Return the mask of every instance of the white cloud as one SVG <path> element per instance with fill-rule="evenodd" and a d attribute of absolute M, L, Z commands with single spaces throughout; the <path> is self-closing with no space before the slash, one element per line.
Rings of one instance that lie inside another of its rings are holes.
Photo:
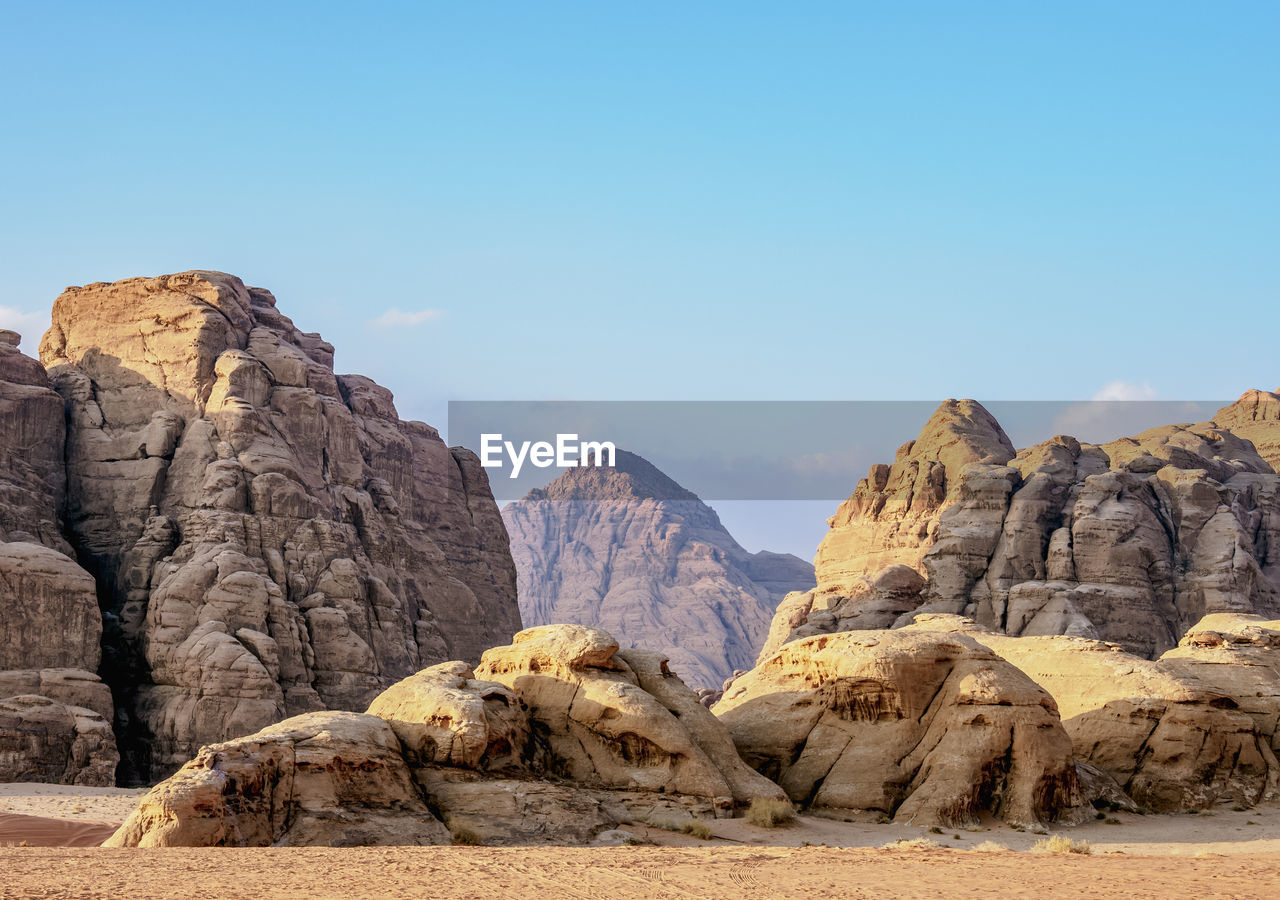
<path fill-rule="evenodd" d="M 32 347 L 38 343 L 41 337 L 50 325 L 50 314 L 46 312 L 25 312 L 13 307 L 0 305 L 0 329 L 7 329 L 20 333 L 23 337 L 22 344 L 26 347 Z"/>
<path fill-rule="evenodd" d="M 1093 397 L 1093 401 L 1151 401 L 1157 399 L 1157 392 L 1146 381 L 1140 385 L 1118 380 L 1109 383 L 1099 390 Z"/>
<path fill-rule="evenodd" d="M 369 320 L 369 324 L 376 328 L 413 327 L 438 318 L 442 315 L 442 311 L 437 309 L 426 309 L 418 311 L 406 312 L 394 307 L 377 317 Z"/>

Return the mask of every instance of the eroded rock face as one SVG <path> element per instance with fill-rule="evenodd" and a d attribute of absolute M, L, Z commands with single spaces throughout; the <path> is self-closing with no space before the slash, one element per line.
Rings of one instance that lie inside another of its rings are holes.
<path fill-rule="evenodd" d="M 115 785 L 115 772 L 119 759 L 110 722 L 95 710 L 60 702 L 48 696 L 27 694 L 0 699 L 0 782 L 42 782 L 96 786 Z"/>
<path fill-rule="evenodd" d="M 1149 659 L 1173 648 L 1191 626 L 1213 612 L 1280 615 L 1280 479 L 1251 443 L 1217 422 L 1160 427 L 1100 446 L 1085 445 L 1062 435 L 1006 458 L 978 459 L 984 445 L 967 451 L 968 463 L 955 473 L 931 463 L 930 473 L 946 472 L 947 493 L 924 491 L 924 506 L 918 506 L 917 481 L 872 474 L 842 508 L 858 512 L 846 525 L 838 514 L 819 555 L 819 589 L 810 597 L 793 597 L 781 606 L 765 648 L 769 652 L 790 639 L 846 629 L 903 626 L 918 613 L 962 614 L 993 630 L 1014 635 L 1070 635 L 1111 641 Z M 1249 420 L 1252 438 L 1263 442 L 1280 423 L 1267 417 L 1267 403 L 1244 401 L 1218 414 L 1225 421 Z M 887 561 L 918 566 L 924 582 L 890 591 L 874 587 L 895 569 L 882 566 Z M 950 402 L 939 409 L 926 432 L 957 415 Z M 907 466 L 918 442 L 898 462 L 900 472 L 924 470 Z M 892 554 L 868 552 L 866 545 L 891 547 Z M 892 542 L 883 529 L 892 523 Z M 889 508 L 901 512 L 885 520 Z"/>
<path fill-rule="evenodd" d="M 1250 615 L 1218 614 L 1207 616 L 1184 635 L 1178 646 L 1162 655 L 1160 663 L 1174 671 L 1191 676 L 1232 698 L 1240 711 L 1252 718 L 1259 733 L 1267 739 L 1273 751 L 1280 752 L 1280 621 Z"/>
<path fill-rule="evenodd" d="M 1280 472 L 1280 390 L 1273 392 L 1251 390 L 1244 393 L 1237 402 L 1220 410 L 1215 414 L 1214 421 L 1237 436 L 1252 443 L 1260 456 L 1270 464 L 1273 470 Z"/>
<path fill-rule="evenodd" d="M 102 624 L 92 577 L 71 558 L 72 549 L 62 535 L 60 513 L 65 497 L 64 451 L 65 423 L 62 398 L 53 390 L 41 364 L 17 351 L 18 335 L 3 331 L 0 335 L 0 782 L 21 780 L 102 786 L 114 784 L 117 755 L 111 723 L 113 713 L 110 692 L 94 673 L 99 665 Z"/>
<path fill-rule="evenodd" d="M 452 842 L 446 827 L 433 816 L 414 783 L 393 729 L 379 717 L 343 712 L 319 712 L 296 717 L 246 737 L 206 747 L 174 775 L 151 790 L 106 845 L 120 847 L 438 845 Z"/>
<path fill-rule="evenodd" d="M 77 551 L 104 589 L 106 674 L 121 704 L 117 719 L 126 756 L 125 779 L 144 780 L 168 774 L 204 744 L 255 731 L 287 715 L 329 708 L 359 710 L 385 687 L 426 665 L 456 658 L 475 660 L 484 648 L 508 639 L 520 626 L 506 533 L 478 462 L 467 451 L 448 449 L 430 426 L 398 419 L 390 393 L 366 378 L 333 374 L 333 348 L 317 335 L 301 332 L 277 310 L 272 295 L 219 272 L 190 273 L 68 289 L 56 302 L 40 356 L 67 408 L 67 519 Z"/>
<path fill-rule="evenodd" d="M 750 667 L 779 601 L 788 592 L 813 586 L 813 567 L 790 554 L 747 553 L 724 528 L 713 510 L 637 455 L 619 451 L 615 468 L 570 468 L 547 487 L 503 508 L 518 573 L 521 614 L 527 626 L 573 622 L 606 629 L 626 646 L 664 647 L 672 667 L 687 683 L 704 689 L 720 685 L 735 669 Z"/>
<path fill-rule="evenodd" d="M 751 772 L 731 750 L 724 727 L 699 701 L 697 695 L 666 667 L 665 655 L 633 650 L 620 652 L 617 641 L 605 631 L 583 626 L 560 625 L 531 628 L 516 634 L 513 645 L 487 650 L 475 672 L 479 678 L 506 684 L 527 708 L 533 739 L 532 757 L 536 767 L 586 787 L 682 794 L 710 799 L 724 810 L 759 797 L 780 797 L 777 786 Z"/>
<path fill-rule="evenodd" d="M 1105 771 L 1136 803 L 1155 811 L 1170 812 L 1207 808 L 1224 801 L 1252 805 L 1274 796 L 1279 771 L 1269 738 L 1241 708 L 1233 695 L 1198 677 L 1189 668 L 1143 659 L 1127 652 L 1117 644 L 1069 636 L 1011 637 L 990 632 L 969 620 L 954 616 L 920 616 L 913 628 L 965 633 L 1023 671 L 1054 697 L 1077 759 Z"/>
<path fill-rule="evenodd" d="M 1016 452 L 1000 425 L 982 405 L 972 400 L 948 400 L 932 415 L 916 439 L 901 446 L 892 465 L 875 465 L 829 521 L 830 531 L 819 546 L 815 560 L 818 595 L 851 596 L 861 579 L 896 564 L 918 569 L 924 554 L 936 540 L 938 516 L 952 501 L 962 470 L 974 463 L 1004 465 Z"/>
<path fill-rule="evenodd" d="M 792 641 L 732 683 L 713 711 L 727 727 L 743 759 L 782 786 L 793 801 L 828 813 L 923 824 L 959 825 L 973 822 L 986 810 L 1010 822 L 1028 825 L 1057 820 L 1076 821 L 1084 813 L 1069 738 L 1061 724 L 1052 697 L 1017 669 L 966 635 L 904 629 L 893 631 L 856 631 Z"/>
<path fill-rule="evenodd" d="M 296 717 L 248 737 L 206 748 L 175 775 L 151 791 L 110 843 L 117 846 L 414 844 L 456 841 L 494 843 L 586 843 L 624 822 L 656 815 L 667 821 L 720 814 L 755 797 L 783 797 L 781 790 L 744 765 L 725 728 L 667 668 L 662 654 L 627 650 L 625 660 L 610 635 L 576 625 L 521 631 L 514 645 L 485 654 L 480 677 L 460 661 L 430 667 L 388 689 L 371 703 L 370 714 L 316 713 Z"/>

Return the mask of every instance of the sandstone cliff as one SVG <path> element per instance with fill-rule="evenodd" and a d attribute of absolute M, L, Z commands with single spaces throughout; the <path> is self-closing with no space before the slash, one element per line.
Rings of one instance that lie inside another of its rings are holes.
<path fill-rule="evenodd" d="M 51 388 L 43 367 L 17 350 L 18 335 L 0 331 L 0 782 L 26 780 L 98 785 L 113 785 L 118 757 L 111 724 L 113 709 L 109 690 L 97 676 L 102 628 L 93 579 L 70 556 L 72 549 L 62 536 L 59 514 L 65 493 L 63 458 L 65 431 L 62 400 Z"/>
<path fill-rule="evenodd" d="M 126 780 L 147 780 L 170 773 L 202 745 L 255 731 L 290 715 L 324 708 L 362 710 L 381 689 L 425 665 L 455 658 L 476 660 L 485 648 L 507 640 L 521 627 L 505 530 L 477 460 L 466 451 L 448 449 L 430 426 L 398 419 L 390 392 L 361 376 L 334 375 L 333 348 L 317 335 L 301 332 L 278 310 L 271 294 L 220 272 L 192 272 L 68 289 L 57 301 L 39 353 L 56 391 L 56 422 L 66 407 L 66 534 L 96 581 L 104 615 L 103 673 L 114 691 Z M 21 532 L 57 536 L 56 524 L 22 512 Z"/>
<path fill-rule="evenodd" d="M 660 647 L 670 658 L 670 666 L 691 685 L 716 688 L 735 670 L 749 667 L 768 629 L 773 612 L 783 594 L 813 585 L 812 567 L 792 555 L 763 552 L 749 555 L 728 533 L 713 510 L 639 456 L 619 450 L 614 468 L 575 468 L 503 510 L 517 567 L 521 612 L 526 625 L 572 622 L 604 628 L 628 646 Z"/>
<path fill-rule="evenodd" d="M 1066 634 L 1112 641 L 1149 659 L 1173 647 L 1192 625 L 1210 613 L 1280 614 L 1280 479 L 1255 446 L 1274 447 L 1280 428 L 1270 396 L 1252 392 L 1208 422 L 1156 428 L 1097 447 L 1062 435 L 1015 454 L 993 418 L 972 401 L 945 403 L 892 467 L 875 466 L 831 523 L 831 532 L 819 550 L 817 591 L 790 597 L 780 608 L 761 659 L 789 639 L 851 628 L 885 628 L 908 623 L 916 612 L 961 613 L 994 630 L 1014 635 Z"/>

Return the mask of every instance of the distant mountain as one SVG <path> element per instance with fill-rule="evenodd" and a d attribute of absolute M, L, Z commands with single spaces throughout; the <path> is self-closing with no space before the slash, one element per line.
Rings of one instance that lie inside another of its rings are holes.
<path fill-rule="evenodd" d="M 525 626 L 574 622 L 606 629 L 625 644 L 667 652 L 672 670 L 693 686 L 718 687 L 736 669 L 749 668 L 767 633 L 774 609 L 788 592 L 810 590 L 814 585 L 813 566 L 792 555 L 767 552 L 747 553 L 725 529 L 714 510 L 641 457 L 618 450 L 615 467 L 570 468 L 554 482 L 503 508 L 518 575 L 518 597 Z"/>

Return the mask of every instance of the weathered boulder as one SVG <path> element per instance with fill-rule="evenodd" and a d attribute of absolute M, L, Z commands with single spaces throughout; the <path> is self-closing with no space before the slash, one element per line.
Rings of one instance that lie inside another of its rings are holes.
<path fill-rule="evenodd" d="M 467 451 L 447 448 L 432 427 L 398 419 L 390 392 L 361 376 L 334 375 L 332 347 L 315 334 L 300 332 L 277 308 L 271 294 L 223 273 L 192 272 L 68 289 L 56 302 L 40 356 L 67 408 L 67 520 L 76 549 L 102 587 L 106 652 L 102 671 L 124 706 L 118 714 L 127 781 L 168 775 L 203 744 L 254 731 L 291 714 L 330 708 L 361 710 L 385 687 L 424 666 L 452 659 L 477 660 L 482 649 L 505 640 L 520 627 L 513 570 L 503 525 L 479 462 Z"/>
<path fill-rule="evenodd" d="M 1216 614 L 1207 616 L 1185 634 L 1177 647 L 1166 652 L 1160 659 L 1161 664 L 1176 672 L 1191 676 L 1233 699 L 1241 712 L 1252 718 L 1259 732 L 1268 740 L 1273 751 L 1280 752 L 1280 621 L 1239 614 Z"/>
<path fill-rule="evenodd" d="M 170 778 L 154 787 L 105 845 L 118 847 L 435 845 L 451 843 L 449 832 L 429 809 L 402 756 L 400 744 L 390 725 L 378 717 L 344 712 L 320 712 L 299 716 L 233 741 L 207 746 Z"/>
<path fill-rule="evenodd" d="M 788 592 L 813 587 L 813 566 L 788 554 L 746 552 L 725 529 L 714 510 L 639 456 L 618 450 L 615 467 L 571 467 L 549 485 L 502 509 L 517 569 L 522 619 L 527 626 L 572 622 L 605 629 L 627 647 L 662 646 L 673 668 L 690 685 L 707 688 L 719 685 L 733 670 L 750 666 L 780 599 Z"/>
<path fill-rule="evenodd" d="M 1226 801 L 1251 805 L 1273 796 L 1280 770 L 1268 739 L 1229 694 L 1163 661 L 1150 661 L 1126 652 L 1118 644 L 1067 636 L 1011 637 L 991 632 L 957 616 L 920 616 L 912 629 L 963 632 L 1019 668 L 1054 697 L 1076 759 L 1094 766 L 1111 776 L 1138 804 L 1157 811 L 1168 812 L 1207 808 Z"/>
<path fill-rule="evenodd" d="M 533 766 L 583 786 L 615 790 L 651 791 L 707 798 L 723 810 L 758 797 L 781 797 L 776 785 L 750 771 L 732 750 L 725 727 L 701 705 L 696 694 L 668 669 L 664 655 L 632 650 L 620 652 L 617 641 L 604 631 L 583 626 L 563 625 L 530 628 L 517 634 L 512 645 L 487 650 L 476 670 L 477 677 L 506 684 L 527 708 L 534 741 Z"/>
<path fill-rule="evenodd" d="M 782 786 L 793 801 L 829 814 L 953 825 L 972 823 L 986 810 L 1012 823 L 1032 825 L 1050 821 L 1076 821 L 1084 812 L 1071 753 L 1071 741 L 1060 722 L 1053 699 L 1023 673 L 966 635 L 906 629 L 891 631 L 856 631 L 801 639 L 788 644 L 734 681 L 713 711 L 728 728 L 743 759 Z"/>
<path fill-rule="evenodd" d="M 0 698 L 0 782 L 44 782 L 93 786 L 110 786 L 115 784 L 115 773 L 119 758 L 109 721 L 93 709 L 59 702 L 45 695 L 27 694 Z"/>
<path fill-rule="evenodd" d="M 374 699 L 367 712 L 387 721 L 399 737 L 407 758 L 415 766 L 451 766 L 490 771 L 521 768 L 525 765 L 530 739 L 527 717 L 514 693 L 502 684 L 476 680 L 474 673 L 464 662 L 452 661 L 428 668 L 395 684 Z"/>
<path fill-rule="evenodd" d="M 452 661 L 425 669 L 387 689 L 373 700 L 368 714 L 314 713 L 296 717 L 247 737 L 209 747 L 148 795 L 111 841 L 117 846 L 414 844 L 480 841 L 487 844 L 589 843 L 603 832 L 637 819 L 669 821 L 723 815 L 757 797 L 784 798 L 782 790 L 743 764 L 726 729 L 668 669 L 663 654 L 637 650 L 621 652 L 609 634 L 578 626 L 553 626 L 521 631 L 514 645 L 486 653 L 478 676 L 464 662 Z"/>

